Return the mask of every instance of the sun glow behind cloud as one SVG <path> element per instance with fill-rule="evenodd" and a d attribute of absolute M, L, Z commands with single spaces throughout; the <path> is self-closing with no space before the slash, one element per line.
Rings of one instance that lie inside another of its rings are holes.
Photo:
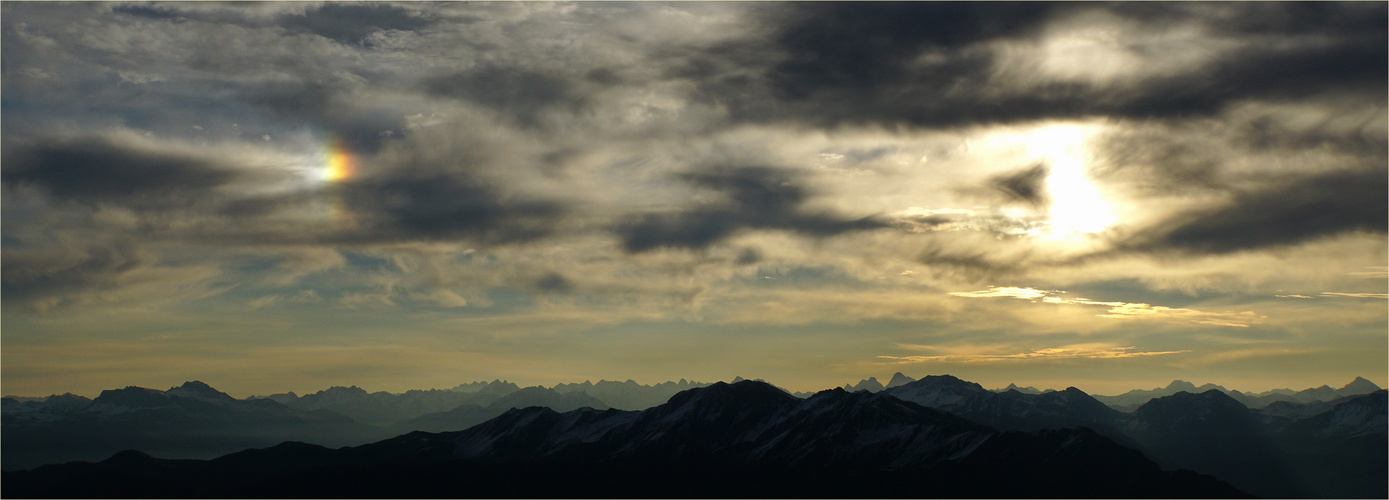
<path fill-rule="evenodd" d="M 1059 124 L 1046 126 L 1030 133 L 1023 139 L 1028 153 L 1047 164 L 1049 172 L 1045 185 L 1051 202 L 1048 211 L 1050 226 L 1045 236 L 1064 237 L 1079 233 L 1100 233 L 1118 221 L 1108 202 L 1102 197 L 1098 189 L 1085 175 L 1085 161 L 1087 157 L 1083 144 L 1090 133 L 1087 127 L 1076 124 Z"/>

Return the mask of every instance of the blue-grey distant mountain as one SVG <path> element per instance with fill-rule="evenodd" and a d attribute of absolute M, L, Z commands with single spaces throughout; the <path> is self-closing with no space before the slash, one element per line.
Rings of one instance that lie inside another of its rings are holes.
<path fill-rule="evenodd" d="M 852 385 L 846 384 L 843 389 L 850 392 L 866 391 L 872 393 L 880 392 L 885 389 L 885 386 L 878 381 L 875 376 L 864 380 Z"/>
<path fill-rule="evenodd" d="M 0 467 L 9 470 L 77 460 L 101 460 L 123 449 L 138 449 L 168 457 L 208 458 L 251 447 L 267 446 L 287 440 L 307 441 L 332 446 L 359 444 L 388 436 L 380 429 L 358 423 L 343 415 L 327 411 L 303 411 L 290 408 L 270 400 L 238 400 L 196 380 L 165 391 L 136 387 L 104 391 L 93 400 L 71 395 L 49 397 L 42 402 L 3 402 L 3 439 L 0 443 Z"/>
<path fill-rule="evenodd" d="M 682 378 L 677 382 L 664 382 L 650 386 L 639 384 L 630 379 L 623 382 L 601 380 L 597 383 L 586 382 L 573 384 L 559 384 L 553 387 L 554 391 L 561 394 L 581 392 L 593 397 L 614 408 L 629 410 L 641 410 L 662 404 L 675 394 L 688 389 L 707 386 L 707 383 L 688 381 Z"/>
<path fill-rule="evenodd" d="M 272 395 L 265 397 L 299 410 L 329 410 L 348 416 L 357 421 L 374 425 L 385 426 L 429 414 L 446 411 L 465 404 L 485 406 L 519 389 L 515 384 L 498 380 L 478 386 L 472 391 L 454 390 L 412 390 L 398 395 L 382 391 L 370 393 L 356 386 L 346 387 L 337 386 L 308 395 L 296 396 L 292 393 Z"/>
<path fill-rule="evenodd" d="M 1054 392 L 1053 389 L 1042 390 L 1032 386 L 1022 387 L 1017 386 L 1016 384 L 1010 383 L 1006 388 L 994 390 L 997 392 L 1001 392 L 1016 391 L 1025 394 L 1042 394 L 1048 392 Z"/>
<path fill-rule="evenodd" d="M 888 383 L 883 387 L 887 388 L 891 388 L 907 384 L 915 381 L 915 379 L 906 375 L 901 372 L 896 372 L 890 379 Z"/>
<path fill-rule="evenodd" d="M 131 451 L 97 464 L 72 464 L 4 474 L 4 496 L 273 497 L 1072 497 L 1243 497 L 1242 493 L 1213 478 L 1185 471 L 1167 472 L 1137 453 L 1083 428 L 1029 433 L 1000 431 L 882 394 L 825 391 L 803 401 L 769 384 L 747 381 L 683 391 L 664 404 L 644 411 L 582 409 L 562 414 L 543 408 L 516 409 L 465 431 L 437 434 L 418 432 L 363 446 L 338 450 L 288 443 L 270 449 L 250 450 L 209 461 L 167 461 Z"/>

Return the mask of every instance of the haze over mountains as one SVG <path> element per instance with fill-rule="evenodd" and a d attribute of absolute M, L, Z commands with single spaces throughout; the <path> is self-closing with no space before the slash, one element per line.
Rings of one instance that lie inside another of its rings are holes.
<path fill-rule="evenodd" d="M 1058 391 L 1010 386 L 993 390 L 945 374 L 914 379 L 898 372 L 885 385 L 873 378 L 806 397 L 753 381 L 713 385 L 682 380 L 653 385 L 606 381 L 523 388 L 507 381 L 476 382 L 445 390 L 370 393 L 357 387 L 335 387 L 304 396 L 287 393 L 239 400 L 197 381 L 162 391 L 133 387 L 104 391 L 96 400 L 74 395 L 4 399 L 3 469 L 11 471 L 57 462 L 104 460 L 122 450 L 137 450 L 88 467 L 88 472 L 128 467 L 168 470 L 173 462 L 148 457 L 209 459 L 249 448 L 275 448 L 234 456 L 304 454 L 322 458 L 320 476 L 337 467 L 405 468 L 407 463 L 430 463 L 426 468 L 505 478 L 523 464 L 544 466 L 556 474 L 579 474 L 569 466 L 581 457 L 604 457 L 574 486 L 601 496 L 646 490 L 620 490 L 617 470 L 639 462 L 701 469 L 700 460 L 750 464 L 806 473 L 838 467 L 843 474 L 874 476 L 874 463 L 888 468 L 873 492 L 924 496 L 901 481 L 906 469 L 930 476 L 951 471 L 988 481 L 987 462 L 1024 475 L 1025 464 L 1008 460 L 1077 440 L 1086 443 L 1074 460 L 1104 462 L 1118 459 L 1138 483 L 1188 484 L 1150 471 L 1183 469 L 1209 475 L 1234 487 L 1228 492 L 1197 480 L 1190 489 L 1224 497 L 1235 491 L 1271 497 L 1376 497 L 1386 495 L 1386 392 L 1361 377 L 1343 387 L 1251 394 L 1176 381 L 1165 389 L 1129 392 L 1120 396 L 1091 396 L 1074 387 Z M 98 491 L 53 489 L 77 470 L 67 465 L 24 474 L 5 473 L 35 495 L 69 493 L 103 497 Z M 937 432 L 948 426 L 950 436 L 992 436 L 981 442 L 1006 442 L 1031 452 L 996 450 L 962 455 L 928 452 L 951 441 Z M 187 466 L 212 482 L 237 480 L 222 464 L 235 460 L 229 456 Z M 1128 497 L 1131 491 L 1092 484 L 1097 489 L 995 490 L 1012 495 L 1104 493 Z M 738 476 L 751 487 L 821 496 L 789 486 L 782 476 L 748 476 Z M 260 478 L 276 477 L 310 495 L 313 475 L 285 478 L 294 471 L 263 469 Z M 729 425 L 713 437 L 692 434 L 690 419 Z M 829 436 L 843 433 L 844 439 L 799 441 L 772 428 Z M 205 495 L 194 490 L 129 490 L 152 495 Z M 451 495 L 454 490 L 425 482 L 418 493 Z M 884 411 L 906 421 L 855 420 Z M 363 478 L 362 492 L 394 483 Z M 921 424 L 927 414 L 934 430 L 906 431 L 902 428 Z M 1158 394 L 1132 409 L 1124 405 L 1144 394 Z M 653 471 L 651 489 L 673 472 Z M 680 446 L 697 442 L 713 447 L 695 452 Z M 1137 458 L 1112 459 L 1113 450 L 1126 450 Z M 561 490 L 533 490 L 534 495 L 565 495 Z M 822 413 L 833 406 L 835 418 L 850 419 L 836 423 Z M 245 485 L 244 496 L 267 496 Z M 508 438 L 531 448 L 501 445 Z M 889 429 L 902 435 L 889 439 L 880 434 Z M 729 491 L 714 489 L 702 492 L 718 497 Z M 313 444 L 277 446 L 286 440 Z M 334 452 L 322 447 L 357 446 Z"/>

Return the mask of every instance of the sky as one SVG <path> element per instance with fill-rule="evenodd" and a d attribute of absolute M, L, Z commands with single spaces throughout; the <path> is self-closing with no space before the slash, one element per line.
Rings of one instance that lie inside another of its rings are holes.
<path fill-rule="evenodd" d="M 991 387 L 1019 385 L 1113 394 L 1179 379 L 1249 391 L 1343 385 L 1358 375 L 1389 386 L 1389 139 L 1386 3 L 698 3 L 5 3 L 0 4 L 1 152 L 0 392 L 19 395 L 85 394 L 132 385 L 162 389 L 197 379 L 237 396 L 349 386 L 396 392 L 502 378 L 526 385 L 632 379 L 642 383 L 760 378 L 795 391 L 821 390 L 872 376 L 950 374 Z"/>

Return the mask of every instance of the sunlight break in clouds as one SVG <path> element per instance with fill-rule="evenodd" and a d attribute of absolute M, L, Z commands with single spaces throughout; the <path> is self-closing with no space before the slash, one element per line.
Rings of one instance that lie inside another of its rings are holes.
<path fill-rule="evenodd" d="M 1327 296 L 1334 296 L 1360 298 L 1370 298 L 1389 299 L 1389 294 L 1381 293 L 1352 293 L 1330 292 L 1324 292 L 1320 295 Z"/>
<path fill-rule="evenodd" d="M 1130 303 L 1114 301 L 1098 301 L 1077 297 L 1073 298 L 1057 296 L 1066 292 L 1058 290 L 1044 290 L 1022 287 L 992 287 L 987 290 L 968 292 L 950 292 L 948 295 L 971 298 L 1012 298 L 1052 304 L 1069 304 L 1103 306 L 1109 308 L 1106 314 L 1098 314 L 1097 317 L 1116 319 L 1153 319 L 1172 322 L 1243 328 L 1262 321 L 1263 317 L 1249 311 L 1230 313 L 1220 313 L 1152 305 L 1144 303 Z"/>
<path fill-rule="evenodd" d="M 1096 348 L 1088 346 L 1068 346 L 1064 347 L 1036 349 L 1028 352 L 1011 354 L 954 354 L 927 356 L 894 356 L 880 355 L 879 358 L 892 360 L 890 364 L 901 364 L 931 362 L 986 362 L 1049 359 L 1113 359 L 1165 355 L 1192 352 L 1188 350 L 1162 351 L 1138 351 L 1135 346 Z"/>

